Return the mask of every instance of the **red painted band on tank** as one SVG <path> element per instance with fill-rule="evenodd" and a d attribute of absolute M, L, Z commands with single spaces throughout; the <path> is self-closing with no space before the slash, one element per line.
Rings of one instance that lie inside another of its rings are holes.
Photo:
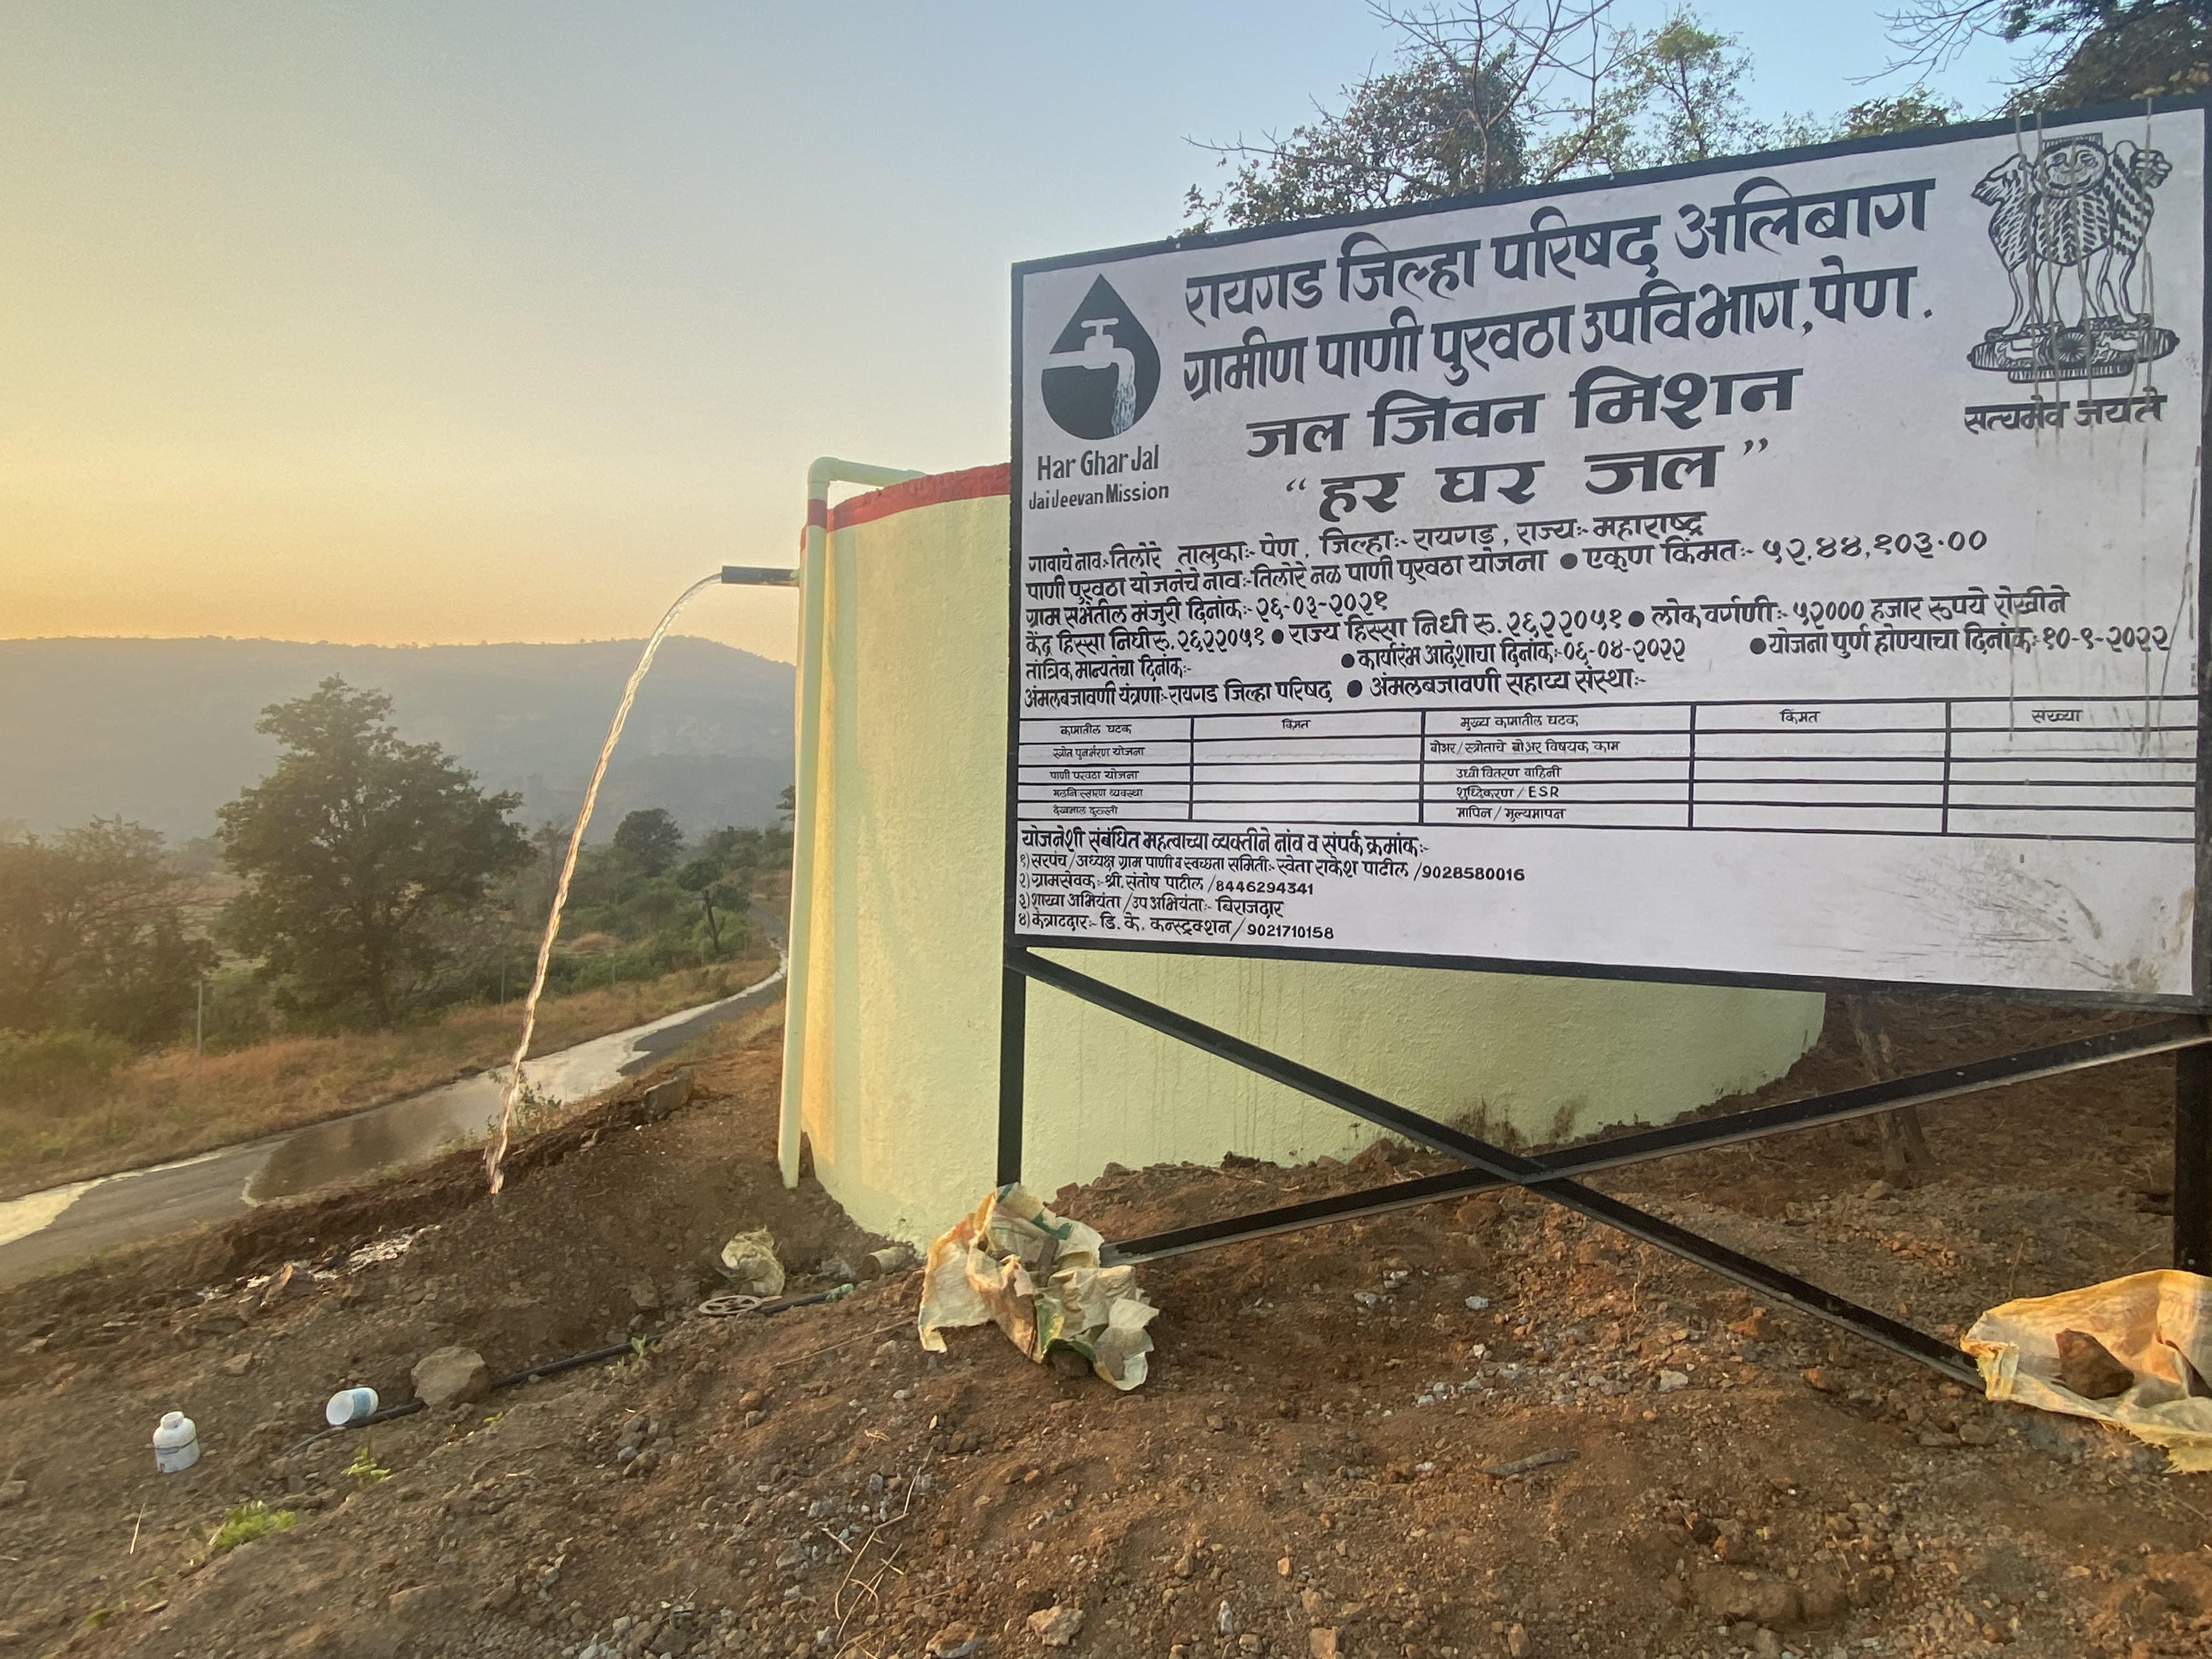
<path fill-rule="evenodd" d="M 1000 463 L 906 481 L 842 501 L 830 510 L 829 528 L 841 531 L 915 508 L 1009 494 L 1010 465 Z"/>
<path fill-rule="evenodd" d="M 919 507 L 1006 495 L 1010 491 L 1010 464 L 1000 463 L 911 480 L 851 498 L 832 508 L 819 501 L 809 501 L 808 527 L 820 526 L 833 532 Z"/>

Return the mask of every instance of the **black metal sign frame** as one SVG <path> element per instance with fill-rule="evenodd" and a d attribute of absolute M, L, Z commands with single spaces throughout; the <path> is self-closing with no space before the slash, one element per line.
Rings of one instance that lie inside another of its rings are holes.
<path fill-rule="evenodd" d="M 1552 962 L 1109 939 L 1073 942 L 1023 938 L 1016 929 L 1020 692 L 1019 667 L 1023 386 L 1022 278 L 1032 272 L 1281 235 L 1274 226 L 1024 263 L 1014 267 L 1007 767 L 997 1181 L 1021 1180 L 1024 1129 L 1028 984 L 1034 981 L 1263 1076 L 1461 1163 L 1461 1170 L 1170 1231 L 1108 1246 L 1107 1263 L 1137 1263 L 1510 1185 L 1541 1197 L 1978 1388 L 1977 1368 L 1953 1345 L 1594 1189 L 1577 1177 L 1667 1155 L 1726 1146 L 2162 1053 L 2176 1055 L 2172 1212 L 2173 1265 L 2212 1273 L 2212 960 L 2206 929 L 2212 861 L 2212 606 L 2199 602 L 2196 887 L 2191 995 L 2151 996 L 1816 978 Z M 1583 978 L 1876 994 L 1904 997 L 1971 996 L 2011 1004 L 2179 1011 L 2182 1017 L 1827 1095 L 1622 1135 L 1534 1158 L 1519 1155 L 1042 956 L 1033 947 L 1362 963 Z M 1645 183 L 1854 152 L 1899 149 L 2212 107 L 2212 99 L 2194 96 L 2067 112 L 2026 125 L 1993 121 L 1299 222 L 1297 230 L 1325 229 L 1630 183 Z M 2205 592 L 2212 507 L 2203 489 L 2200 461 L 2197 594 Z M 2212 133 L 2208 133 L 2205 198 L 2206 272 L 2212 276 Z M 2212 343 L 2212 280 L 2206 283 L 2200 341 Z M 2212 363 L 2202 379 L 2212 398 Z"/>

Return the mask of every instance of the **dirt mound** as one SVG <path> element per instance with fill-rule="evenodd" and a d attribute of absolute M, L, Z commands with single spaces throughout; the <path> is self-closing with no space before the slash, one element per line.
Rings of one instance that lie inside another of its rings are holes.
<path fill-rule="evenodd" d="M 0 1626 L 22 1652 L 228 1656 L 1607 1656 L 2199 1654 L 2212 1639 L 2212 1564 L 2201 1483 L 2160 1474 L 2159 1455 L 2100 1431 L 1988 1407 L 1923 1370 L 1769 1310 L 1708 1276 L 1517 1194 L 1492 1194 L 1153 1264 L 1142 1279 L 1162 1307 L 1152 1380 L 1133 1395 L 1020 1358 L 994 1330 L 956 1333 L 943 1359 L 918 1349 L 912 1275 L 770 1319 L 702 1315 L 708 1252 L 739 1227 L 769 1226 L 806 1291 L 872 1245 L 811 1182 L 787 1194 L 775 1178 L 775 1033 L 700 1069 L 694 1102 L 659 1123 L 622 1103 L 525 1145 L 496 1202 L 460 1158 L 384 1186 L 251 1217 L 234 1230 L 0 1296 Z M 1912 1194 L 1869 1194 L 1880 1168 L 1869 1136 L 1824 1135 L 1626 1174 L 1608 1188 L 1811 1271 L 1879 1306 L 1953 1324 L 1990 1302 L 2116 1272 L 2161 1245 L 2139 1188 L 2171 1065 L 2150 1061 L 1943 1110 L 1930 1125 L 1944 1179 Z M 1115 1237 L 1431 1167 L 1377 1152 L 1357 1166 L 1117 1171 L 1054 1201 Z M 302 1447 L 331 1388 L 362 1380 L 401 1400 L 412 1359 L 448 1343 L 477 1347 L 498 1373 L 635 1334 L 645 1352 Z M 188 1475 L 156 1476 L 145 1437 L 173 1405 L 198 1419 L 208 1454 Z M 210 1559 L 210 1531 L 252 1498 L 298 1522 Z M 1926 1025 L 1915 1066 L 1970 1040 L 1987 1053 L 2018 1033 Z M 1824 1047 L 1791 1091 L 1858 1080 Z M 216 1297 L 177 1292 L 188 1267 L 232 1275 Z M 353 1255 L 361 1244 L 426 1226 L 392 1260 Z"/>

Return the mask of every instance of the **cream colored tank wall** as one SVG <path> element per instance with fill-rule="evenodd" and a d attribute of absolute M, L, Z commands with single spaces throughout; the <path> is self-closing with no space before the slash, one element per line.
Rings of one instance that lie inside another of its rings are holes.
<path fill-rule="evenodd" d="M 818 1178 L 863 1225 L 919 1242 L 969 1208 L 992 1181 L 995 1137 L 1006 708 L 1007 501 L 999 495 L 905 510 L 830 536 L 824 763 L 803 1113 Z M 1054 951 L 1072 965 L 1432 1115 L 1523 1141 L 1559 1140 L 1621 1122 L 1656 1122 L 1780 1075 L 1819 1036 L 1824 999 L 1812 994 L 1114 952 Z M 1030 992 L 1026 1181 L 1046 1193 L 1116 1163 L 1216 1162 L 1227 1152 L 1285 1161 L 1353 1152 L 1376 1133 L 1346 1115 L 1040 986 Z"/>

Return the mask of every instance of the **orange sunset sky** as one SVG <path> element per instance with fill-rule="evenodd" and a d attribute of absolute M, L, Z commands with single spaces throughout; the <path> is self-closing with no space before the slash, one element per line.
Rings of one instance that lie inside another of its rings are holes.
<path fill-rule="evenodd" d="M 1048 5 L 412 3 L 138 3 L 14 0 L 0 31 L 0 635 L 218 634 L 386 643 L 638 636 L 684 583 L 725 562 L 787 562 L 796 541 L 805 465 L 817 453 L 938 471 L 1006 456 L 1006 266 L 1016 258 L 1155 238 L 1177 227 L 1183 186 L 1214 173 L 1186 141 L 1287 125 L 1388 48 L 1389 38 L 1351 0 L 1078 8 Z M 1791 9 L 1737 0 L 1702 9 L 1759 54 L 1763 103 L 1838 107 L 1887 52 L 1875 10 L 1790 26 Z M 757 591 L 704 595 L 684 629 L 788 659 L 793 597 Z"/>

